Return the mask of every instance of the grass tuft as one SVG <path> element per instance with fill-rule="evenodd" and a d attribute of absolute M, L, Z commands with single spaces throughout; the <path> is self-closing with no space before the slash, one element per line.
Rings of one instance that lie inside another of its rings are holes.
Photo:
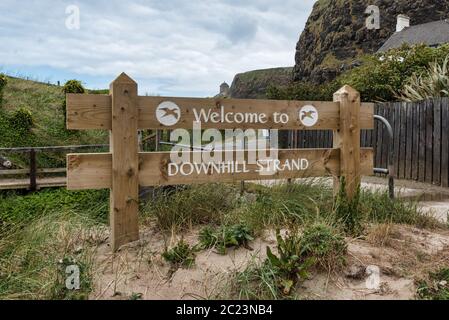
<path fill-rule="evenodd" d="M 174 189 L 161 189 L 157 191 L 155 199 L 143 207 L 143 218 L 155 220 L 159 228 L 165 231 L 179 231 L 188 229 L 195 225 L 204 224 L 218 224 L 223 220 L 223 215 L 233 209 L 235 205 L 235 196 L 237 193 L 232 186 L 221 184 L 211 184 L 207 185 L 203 185 L 184 187 L 178 187 Z"/>
<path fill-rule="evenodd" d="M 200 243 L 201 247 L 206 249 L 215 248 L 219 254 L 225 255 L 227 248 L 234 247 L 239 247 L 241 246 L 248 247 L 248 242 L 253 240 L 252 232 L 249 227 L 243 224 L 236 224 L 238 225 L 227 226 L 223 226 L 217 229 L 212 228 L 208 226 L 204 228 L 200 231 L 199 238 Z"/>
<path fill-rule="evenodd" d="M 426 300 L 449 300 L 449 268 L 443 268 L 435 272 L 429 274 L 429 280 L 423 280 L 418 282 L 418 286 L 417 293 L 418 298 Z"/>
<path fill-rule="evenodd" d="M 180 240 L 174 247 L 170 249 L 166 249 L 166 251 L 162 253 L 162 257 L 168 262 L 176 269 L 179 267 L 184 267 L 189 268 L 193 266 L 195 261 L 195 248 L 193 248 L 183 240 Z"/>

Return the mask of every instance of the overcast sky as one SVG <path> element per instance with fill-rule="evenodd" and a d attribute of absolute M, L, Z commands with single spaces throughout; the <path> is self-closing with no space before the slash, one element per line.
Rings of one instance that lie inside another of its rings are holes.
<path fill-rule="evenodd" d="M 51 0 L 0 0 L 0 71 L 53 82 L 75 78 L 81 80 L 88 88 L 107 88 L 110 83 L 122 70 L 138 81 L 140 94 L 154 94 L 170 96 L 211 96 L 217 94 L 219 83 L 226 81 L 230 84 L 235 74 L 249 70 L 294 65 L 295 45 L 310 13 L 315 0 L 128 0 L 65 1 Z M 74 28 L 74 11 L 65 12 L 69 5 L 78 6 L 80 14 L 79 29 Z"/>

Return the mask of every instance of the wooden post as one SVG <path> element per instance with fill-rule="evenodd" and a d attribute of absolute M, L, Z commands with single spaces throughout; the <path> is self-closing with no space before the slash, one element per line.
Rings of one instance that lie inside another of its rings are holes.
<path fill-rule="evenodd" d="M 156 130 L 155 143 L 155 150 L 156 152 L 160 151 L 160 144 L 161 132 L 160 130 Z"/>
<path fill-rule="evenodd" d="M 344 177 L 346 182 L 346 192 L 349 199 L 353 198 L 360 184 L 361 180 L 360 151 L 360 109 L 361 105 L 360 94 L 355 90 L 349 86 L 344 86 L 334 94 L 334 101 L 340 103 L 340 126 L 339 130 L 334 131 L 333 146 L 340 149 L 340 166 L 341 177 Z M 334 178 L 334 192 L 338 192 L 340 181 L 340 177 Z"/>
<path fill-rule="evenodd" d="M 137 83 L 123 72 L 118 78 L 111 83 L 110 88 L 110 95 L 112 95 L 112 129 L 110 132 L 110 151 L 112 154 L 112 185 L 110 199 L 110 210 L 111 240 L 112 250 L 115 251 L 122 245 L 139 239 L 138 222 L 138 214 L 139 204 L 138 193 L 139 189 L 138 174 L 139 167 L 138 152 L 138 120 L 137 97 Z"/>
<path fill-rule="evenodd" d="M 29 153 L 30 159 L 29 161 L 30 171 L 29 175 L 30 179 L 30 183 L 29 190 L 32 191 L 36 191 L 37 189 L 37 168 L 36 155 L 36 151 L 33 149 L 31 149 Z"/>

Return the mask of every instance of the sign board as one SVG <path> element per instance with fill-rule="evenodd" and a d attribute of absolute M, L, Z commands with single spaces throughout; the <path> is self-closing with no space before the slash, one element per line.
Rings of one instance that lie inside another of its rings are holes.
<path fill-rule="evenodd" d="M 373 171 L 373 149 L 360 149 L 360 130 L 374 128 L 373 112 L 374 104 L 360 104 L 360 95 L 347 85 L 336 93 L 332 102 L 260 100 L 183 98 L 163 97 L 138 97 L 137 84 L 125 74 L 121 74 L 111 85 L 110 95 L 67 94 L 67 129 L 97 129 L 110 130 L 110 152 L 93 154 L 68 154 L 67 159 L 67 185 L 70 190 L 110 188 L 111 192 L 110 216 L 112 249 L 116 250 L 122 245 L 138 239 L 138 186 L 156 186 L 216 182 L 287 179 L 324 176 L 345 177 L 348 196 L 352 196 L 359 184 L 361 175 L 371 175 Z M 334 149 L 307 149 L 281 150 L 256 143 L 257 150 L 240 150 L 215 147 L 199 151 L 192 151 L 188 148 L 179 148 L 175 151 L 146 153 L 138 151 L 137 132 L 141 129 L 170 130 L 174 132 L 185 129 L 190 140 L 190 130 L 195 129 L 210 138 L 221 138 L 220 130 L 317 130 L 334 130 Z M 339 188 L 337 178 L 334 187 Z"/>

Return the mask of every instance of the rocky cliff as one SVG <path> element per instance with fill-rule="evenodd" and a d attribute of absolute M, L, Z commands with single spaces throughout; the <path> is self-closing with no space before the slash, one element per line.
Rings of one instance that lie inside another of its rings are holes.
<path fill-rule="evenodd" d="M 293 67 L 288 67 L 286 68 L 278 68 L 258 70 L 237 74 L 232 83 L 230 91 L 232 98 L 241 98 L 250 99 L 265 98 L 267 89 L 270 85 L 281 86 L 286 85 L 291 82 Z"/>
<path fill-rule="evenodd" d="M 397 15 L 406 13 L 411 19 L 411 25 L 419 24 L 442 19 L 449 17 L 449 0 L 324 0 L 320 0 L 316 3 L 297 44 L 295 60 L 296 64 L 293 71 L 293 80 L 298 81 L 310 81 L 314 83 L 321 83 L 332 79 L 342 71 L 351 67 L 361 54 L 376 52 L 389 37 L 395 32 Z M 364 11 L 370 5 L 377 5 L 380 9 L 380 30 L 368 30 L 365 23 L 367 16 Z"/>

